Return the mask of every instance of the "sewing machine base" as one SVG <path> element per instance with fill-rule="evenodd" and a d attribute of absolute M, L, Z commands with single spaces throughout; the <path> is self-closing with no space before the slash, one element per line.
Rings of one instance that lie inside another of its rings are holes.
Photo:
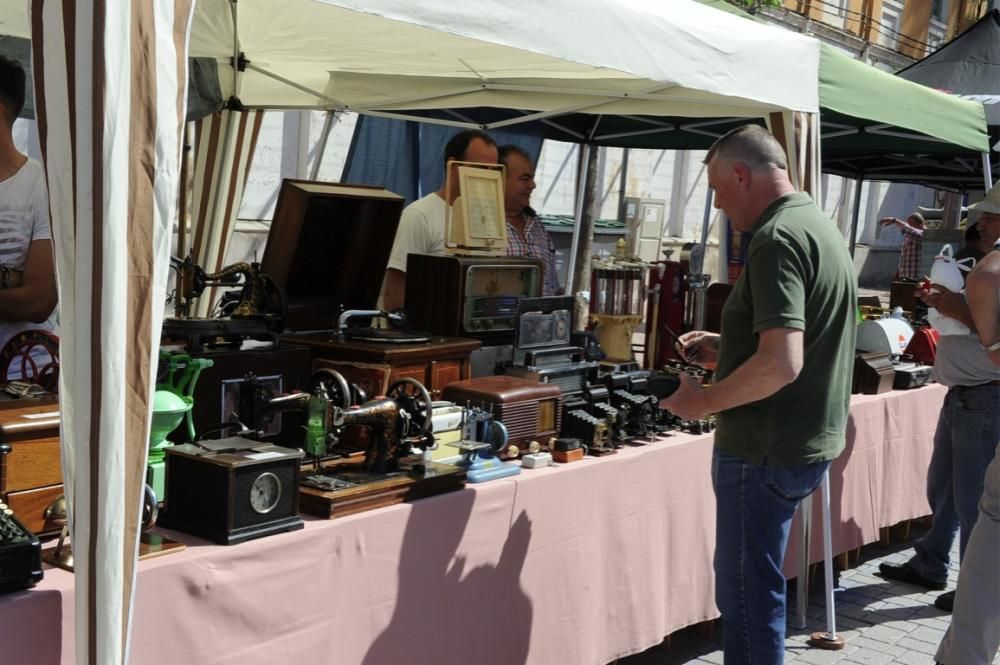
<path fill-rule="evenodd" d="M 186 351 L 190 353 L 202 353 L 206 347 L 210 349 L 239 349 L 245 339 L 267 342 L 271 342 L 273 349 L 278 347 L 278 335 L 275 329 L 277 324 L 273 317 L 262 317 L 252 319 L 224 318 L 190 319 L 166 318 L 163 323 L 162 331 L 165 337 L 184 340 Z"/>
<path fill-rule="evenodd" d="M 401 460 L 399 471 L 386 474 L 372 474 L 365 472 L 361 465 L 347 460 L 324 468 L 318 473 L 303 465 L 302 482 L 299 489 L 300 507 L 301 512 L 330 519 L 399 503 L 411 501 L 464 488 L 466 480 L 466 470 L 451 465 L 414 458 Z"/>

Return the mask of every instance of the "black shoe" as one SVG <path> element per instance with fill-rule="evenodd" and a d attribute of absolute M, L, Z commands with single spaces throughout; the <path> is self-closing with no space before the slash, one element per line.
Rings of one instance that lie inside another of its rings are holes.
<path fill-rule="evenodd" d="M 950 613 L 953 611 L 954 600 L 956 592 L 953 590 L 940 595 L 935 599 L 934 604 L 937 608 Z"/>
<path fill-rule="evenodd" d="M 895 581 L 908 583 L 924 587 L 931 590 L 945 590 L 946 582 L 936 582 L 925 577 L 912 568 L 908 563 L 898 565 L 886 563 L 879 564 L 879 572 L 883 578 Z"/>

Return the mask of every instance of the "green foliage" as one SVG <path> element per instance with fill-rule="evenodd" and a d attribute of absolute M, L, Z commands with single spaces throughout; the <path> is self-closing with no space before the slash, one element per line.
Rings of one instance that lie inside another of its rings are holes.
<path fill-rule="evenodd" d="M 762 7 L 782 7 L 782 0 L 726 0 L 727 2 L 743 9 L 749 13 L 754 14 Z"/>

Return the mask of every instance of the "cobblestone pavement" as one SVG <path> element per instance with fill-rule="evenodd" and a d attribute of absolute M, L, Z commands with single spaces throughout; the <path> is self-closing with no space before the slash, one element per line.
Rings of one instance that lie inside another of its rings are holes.
<path fill-rule="evenodd" d="M 837 663 L 860 665 L 933 665 L 937 647 L 950 621 L 950 614 L 936 608 L 932 603 L 939 592 L 928 592 L 921 587 L 888 581 L 876 575 L 880 562 L 902 563 L 910 557 L 909 542 L 888 547 L 875 542 L 862 548 L 859 562 L 840 574 L 835 593 L 837 630 L 847 643 L 842 651 L 825 651 L 809 647 L 806 642 L 812 632 L 826 629 L 822 573 L 813 581 L 806 629 L 788 627 L 785 665 L 826 665 Z M 711 637 L 705 637 L 699 627 L 691 627 L 672 635 L 669 648 L 663 644 L 636 655 L 620 659 L 617 665 L 679 665 L 683 663 L 722 665 L 721 629 L 716 621 Z M 948 589 L 953 589 L 958 575 L 956 539 Z M 789 584 L 789 619 L 794 621 L 794 586 Z M 922 532 L 914 522 L 913 535 L 918 537 Z M 992 663 L 1000 665 L 1000 653 Z"/>

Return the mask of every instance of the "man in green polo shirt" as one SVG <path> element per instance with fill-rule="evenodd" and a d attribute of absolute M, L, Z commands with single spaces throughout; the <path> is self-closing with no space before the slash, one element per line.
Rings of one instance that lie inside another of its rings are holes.
<path fill-rule="evenodd" d="M 725 663 L 782 664 L 785 635 L 785 580 L 782 567 L 791 521 L 799 502 L 817 487 L 830 464 L 844 449 L 855 345 L 856 280 L 851 259 L 839 231 L 806 194 L 796 192 L 789 179 L 784 152 L 774 137 L 761 127 L 749 125 L 730 132 L 715 143 L 705 161 L 717 208 L 723 209 L 735 229 L 751 233 L 747 263 L 723 309 L 721 335 L 696 330 L 681 336 L 678 348 L 682 356 L 716 364 L 715 382 L 708 389 L 683 376 L 680 388 L 660 405 L 687 420 L 718 413 L 712 474 L 717 501 L 716 554 L 716 601 L 723 618 Z"/>

